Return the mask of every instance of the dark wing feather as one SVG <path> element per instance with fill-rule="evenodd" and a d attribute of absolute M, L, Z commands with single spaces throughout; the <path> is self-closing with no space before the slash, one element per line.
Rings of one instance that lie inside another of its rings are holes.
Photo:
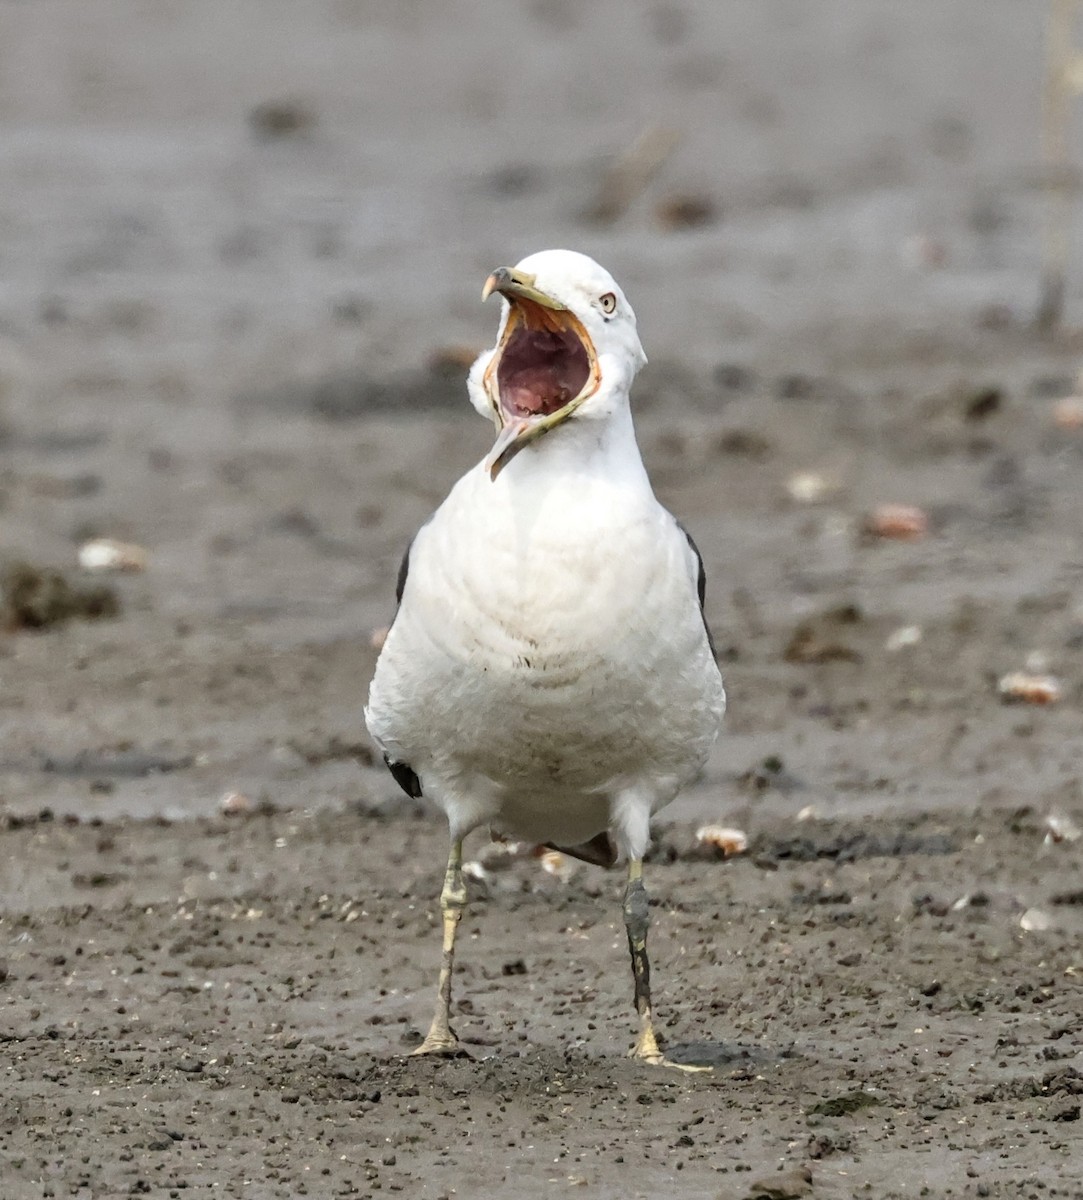
<path fill-rule="evenodd" d="M 406 764 L 392 761 L 386 752 L 383 757 L 385 764 L 395 780 L 408 796 L 415 799 L 422 797 L 422 790 L 420 781 L 416 773 Z"/>
<path fill-rule="evenodd" d="M 712 633 L 705 617 L 706 576 L 703 558 L 692 536 L 682 523 L 678 521 L 678 527 L 684 535 L 695 557 L 697 564 L 697 591 L 704 627 L 713 657 L 717 660 L 717 652 Z"/>
<path fill-rule="evenodd" d="M 392 776 L 404 792 L 410 797 L 416 799 L 422 797 L 422 788 L 418 775 L 405 763 L 392 761 L 385 752 L 383 759 Z M 412 540 L 404 554 L 399 567 L 395 592 L 397 605 L 401 605 L 403 595 L 409 571 L 410 552 L 413 544 Z"/>
<path fill-rule="evenodd" d="M 573 846 L 559 845 L 552 843 L 546 843 L 546 847 L 591 864 L 608 868 L 614 866 L 617 860 L 617 849 L 608 832 L 603 831 L 586 842 Z"/>
<path fill-rule="evenodd" d="M 400 564 L 398 572 L 395 592 L 397 604 L 401 604 L 403 594 L 409 571 L 409 565 L 410 553 L 413 543 L 413 539 L 407 547 Z"/>

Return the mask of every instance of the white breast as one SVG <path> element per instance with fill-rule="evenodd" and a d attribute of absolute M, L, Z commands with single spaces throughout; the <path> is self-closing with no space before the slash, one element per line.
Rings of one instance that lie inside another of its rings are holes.
<path fill-rule="evenodd" d="M 566 476 L 551 470 L 538 480 L 492 481 L 479 468 L 465 476 L 414 542 L 403 600 L 378 663 L 366 716 L 371 732 L 391 756 L 417 771 L 426 794 L 446 808 L 454 823 L 469 827 L 487 821 L 533 840 L 579 840 L 605 829 L 610 802 L 631 789 L 647 793 L 651 809 L 666 803 L 701 767 L 717 732 L 725 700 L 719 675 L 709 649 L 695 590 L 694 557 L 681 530 L 654 498 L 641 471 Z"/>

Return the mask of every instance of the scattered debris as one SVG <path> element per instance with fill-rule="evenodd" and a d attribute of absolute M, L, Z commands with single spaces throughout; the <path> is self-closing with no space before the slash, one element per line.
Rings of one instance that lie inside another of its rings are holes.
<path fill-rule="evenodd" d="M 41 568 L 23 562 L 9 564 L 0 574 L 0 629 L 45 629 L 73 618 L 93 620 L 116 617 L 121 609 L 115 590 L 106 585 L 81 586 L 70 583 L 60 571 L 50 568 Z"/>
<path fill-rule="evenodd" d="M 140 572 L 145 570 L 147 562 L 147 552 L 140 546 L 133 543 L 126 543 L 110 538 L 96 538 L 84 543 L 78 551 L 79 565 L 85 570 L 93 572 Z"/>
<path fill-rule="evenodd" d="M 545 847 L 536 847 L 529 843 L 514 841 L 507 841 L 494 836 L 491 841 L 480 849 L 477 858 L 463 863 L 463 873 L 469 878 L 482 883 L 487 882 L 491 874 L 507 870 L 516 861 L 532 855 L 540 855 Z"/>
<path fill-rule="evenodd" d="M 797 812 L 794 819 L 799 822 L 815 820 L 819 820 L 821 815 L 819 809 L 814 805 L 806 805 Z"/>
<path fill-rule="evenodd" d="M 712 848 L 726 858 L 747 852 L 748 844 L 747 835 L 741 830 L 711 824 L 700 827 L 696 832 L 695 837 L 697 845 Z"/>
<path fill-rule="evenodd" d="M 867 517 L 864 524 L 865 531 L 872 536 L 883 539 L 912 541 L 921 539 L 927 534 L 929 526 L 928 516 L 924 510 L 916 506 L 899 504 L 883 504 L 878 506 Z"/>
<path fill-rule="evenodd" d="M 1049 930 L 1054 924 L 1053 918 L 1047 913 L 1034 907 L 1026 910 L 1019 919 L 1019 928 L 1029 932 L 1033 931 L 1038 932 Z"/>
<path fill-rule="evenodd" d="M 839 483 L 818 472 L 797 472 L 787 480 L 786 489 L 791 499 L 798 503 L 811 504 L 819 502 L 839 490 Z"/>
<path fill-rule="evenodd" d="M 997 685 L 998 691 L 1005 703 L 1027 703 L 1039 705 L 1046 705 L 1058 702 L 1061 697 L 1061 685 L 1053 675 L 1035 674 L 1024 671 L 1016 671 L 1007 674 L 1000 678 Z"/>
<path fill-rule="evenodd" d="M 737 781 L 746 791 L 759 792 L 772 788 L 785 792 L 801 786 L 799 780 L 786 770 L 784 760 L 777 754 L 769 754 L 758 763 L 737 775 Z"/>
<path fill-rule="evenodd" d="M 1079 840 L 1083 833 L 1071 818 L 1065 814 L 1053 810 L 1045 817 L 1045 825 L 1047 830 L 1044 840 L 1046 844 L 1057 844 L 1065 842 L 1071 843 Z"/>
<path fill-rule="evenodd" d="M 681 136 L 676 130 L 660 125 L 653 125 L 646 128 L 636 139 L 610 166 L 603 176 L 595 199 L 589 206 L 586 213 L 587 218 L 605 225 L 616 221 L 645 190 L 660 171 L 677 146 Z"/>
<path fill-rule="evenodd" d="M 543 870 L 563 882 L 567 882 L 574 874 L 576 870 L 576 865 L 574 861 L 560 851 L 539 847 L 540 852 L 538 856 Z"/>
<path fill-rule="evenodd" d="M 476 860 L 467 860 L 462 865 L 462 874 L 466 879 L 479 883 L 487 883 L 489 874 L 483 864 Z"/>
<path fill-rule="evenodd" d="M 566 884 L 578 870 L 578 864 L 562 852 L 532 842 L 505 841 L 495 836 L 492 841 L 480 849 L 477 858 L 464 862 L 462 872 L 466 878 L 487 888 L 493 876 L 508 870 L 517 862 L 531 859 L 538 860 L 543 870 Z"/>
<path fill-rule="evenodd" d="M 947 834 L 934 833 L 923 835 L 903 830 L 883 834 L 832 825 L 807 825 L 801 834 L 788 837 L 761 837 L 757 843 L 757 862 L 767 864 L 784 861 L 811 862 L 822 860 L 850 863 L 873 857 L 903 857 L 913 855 L 945 855 L 955 853 L 959 848 L 958 842 Z M 926 904 L 923 900 L 914 902 L 920 909 Z"/>
<path fill-rule="evenodd" d="M 923 638 L 923 631 L 921 627 L 916 625 L 910 625 L 901 627 L 892 632 L 886 640 L 885 645 L 886 650 L 893 653 L 919 644 Z"/>
<path fill-rule="evenodd" d="M 491 840 L 479 852 L 479 859 L 485 866 L 495 869 L 502 869 L 508 866 L 513 860 L 527 857 L 535 853 L 537 847 L 529 843 L 507 839 L 498 835 L 491 835 Z"/>
<path fill-rule="evenodd" d="M 219 804 L 220 811 L 228 816 L 249 814 L 254 809 L 253 801 L 245 794 L 238 792 L 229 792 L 221 797 Z"/>
<path fill-rule="evenodd" d="M 789 663 L 798 664 L 822 664 L 832 662 L 843 662 L 858 663 L 862 662 L 862 656 L 857 651 L 841 642 L 827 639 L 819 632 L 815 623 L 810 620 L 797 625 L 783 652 L 784 660 Z"/>
<path fill-rule="evenodd" d="M 829 1117 L 842 1117 L 866 1108 L 882 1106 L 885 1101 L 880 1097 L 861 1088 L 820 1102 L 809 1108 L 809 1113 Z"/>
<path fill-rule="evenodd" d="M 850 1150 L 852 1145 L 852 1140 L 849 1135 L 835 1131 L 829 1133 L 822 1132 L 810 1134 L 807 1144 L 808 1156 L 813 1159 L 822 1159 L 837 1153 L 844 1153 Z"/>

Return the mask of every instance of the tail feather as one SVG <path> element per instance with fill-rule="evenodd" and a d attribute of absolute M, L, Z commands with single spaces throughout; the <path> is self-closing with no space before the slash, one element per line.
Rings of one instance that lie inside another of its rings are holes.
<path fill-rule="evenodd" d="M 553 843 L 546 843 L 546 848 L 557 851 L 593 865 L 609 868 L 615 865 L 617 860 L 617 849 L 608 832 L 604 830 L 586 842 L 573 846 L 557 845 Z"/>

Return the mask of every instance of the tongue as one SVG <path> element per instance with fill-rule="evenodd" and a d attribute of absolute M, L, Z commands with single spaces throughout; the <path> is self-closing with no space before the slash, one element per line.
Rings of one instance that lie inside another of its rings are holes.
<path fill-rule="evenodd" d="M 573 398 L 570 389 L 560 378 L 557 371 L 552 366 L 536 366 L 524 368 L 516 372 L 512 379 L 506 382 L 503 389 L 505 406 L 512 412 L 528 415 L 548 414 L 566 405 Z"/>

